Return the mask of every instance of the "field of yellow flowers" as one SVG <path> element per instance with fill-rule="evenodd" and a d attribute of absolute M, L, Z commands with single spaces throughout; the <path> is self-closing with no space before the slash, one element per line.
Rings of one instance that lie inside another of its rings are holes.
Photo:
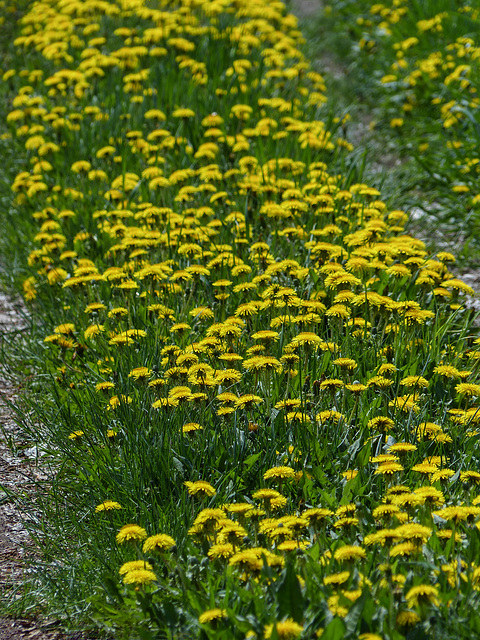
<path fill-rule="evenodd" d="M 316 47 L 333 46 L 347 71 L 351 91 L 350 100 L 362 103 L 380 142 L 380 155 L 387 148 L 402 159 L 404 168 L 403 185 L 395 184 L 397 192 L 409 191 L 409 203 L 415 205 L 422 224 L 440 244 L 447 236 L 450 243 L 455 244 L 461 261 L 475 267 L 479 264 L 480 246 L 480 202 L 478 149 L 480 142 L 480 78 L 479 57 L 480 15 L 478 2 L 467 0 L 387 0 L 381 4 L 366 0 L 332 0 L 312 28 L 312 34 L 322 31 Z M 329 45 L 319 44 L 330 37 Z"/>
<path fill-rule="evenodd" d="M 353 147 L 343 136 L 343 121 L 330 111 L 324 79 L 306 60 L 297 20 L 281 2 L 260 0 L 37 0 L 22 8 L 5 3 L 1 12 L 13 30 L 2 78 L 8 128 L 0 140 L 9 192 L 2 192 L 5 253 L 27 300 L 32 318 L 27 364 L 34 373 L 26 425 L 57 473 L 36 499 L 43 515 L 29 525 L 44 555 L 32 575 L 32 593 L 56 615 L 85 628 L 92 620 L 114 638 L 393 640 L 471 638 L 480 633 L 480 404 L 480 336 L 469 300 L 475 291 L 454 274 L 455 256 L 445 250 L 437 253 L 405 231 L 408 215 L 385 202 L 377 189 L 340 170 Z"/>

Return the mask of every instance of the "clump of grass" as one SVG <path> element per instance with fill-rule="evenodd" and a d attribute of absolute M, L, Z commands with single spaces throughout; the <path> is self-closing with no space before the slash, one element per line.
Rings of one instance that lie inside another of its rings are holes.
<path fill-rule="evenodd" d="M 73 4 L 52 1 L 33 4 L 20 23 L 16 58 L 3 77 L 14 95 L 7 120 L 12 130 L 5 140 L 21 167 L 12 179 L 7 231 L 21 263 L 24 296 L 43 325 L 31 336 L 31 357 L 40 373 L 29 389 L 35 412 L 25 426 L 57 467 L 54 479 L 38 498 L 43 517 L 30 528 L 44 552 L 35 587 L 54 612 L 74 620 L 92 619 L 118 637 L 284 637 L 405 638 L 412 628 L 428 637 L 438 628 L 475 629 L 478 624 L 478 397 L 479 342 L 468 301 L 475 292 L 451 272 L 455 257 L 447 252 L 430 253 L 423 242 L 405 233 L 406 214 L 383 201 L 378 190 L 337 169 L 352 161 L 352 147 L 342 134 L 343 120 L 329 116 L 324 78 L 305 61 L 296 19 L 279 3 L 165 3 L 154 9 L 141 2 Z"/>

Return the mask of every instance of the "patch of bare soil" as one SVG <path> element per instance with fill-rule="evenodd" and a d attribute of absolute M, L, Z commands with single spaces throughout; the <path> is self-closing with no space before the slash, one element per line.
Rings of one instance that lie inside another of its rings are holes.
<path fill-rule="evenodd" d="M 290 9 L 300 18 L 307 18 L 316 16 L 319 12 L 323 5 L 323 0 L 293 0 L 290 4 Z"/>
<path fill-rule="evenodd" d="M 0 362 L 0 598 L 5 602 L 10 602 L 21 595 L 27 571 L 26 565 L 28 561 L 35 557 L 35 547 L 24 524 L 24 516 L 17 506 L 17 499 L 35 491 L 36 482 L 44 480 L 48 477 L 38 458 L 36 447 L 29 447 L 25 443 L 20 426 L 17 424 L 12 406 L 19 401 L 19 384 L 9 376 L 4 362 Z M 58 630 L 58 625 L 54 622 L 41 619 L 13 619 L 0 616 L 0 640 L 78 640 L 84 640 L 87 636 L 80 634 L 67 635 Z M 14 301 L 0 291 L 0 342 L 5 340 L 11 344 L 18 340 L 26 326 L 26 312 L 21 302 Z"/>
<path fill-rule="evenodd" d="M 0 619 L 0 640 L 64 640 L 68 637 L 69 640 L 83 640 L 84 636 L 79 633 L 72 634 L 68 636 L 58 631 L 48 631 L 43 627 L 34 621 L 21 619 L 23 620 Z"/>

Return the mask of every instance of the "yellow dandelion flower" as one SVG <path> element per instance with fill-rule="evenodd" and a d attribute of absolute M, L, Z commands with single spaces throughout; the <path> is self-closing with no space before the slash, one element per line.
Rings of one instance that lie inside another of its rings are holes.
<path fill-rule="evenodd" d="M 338 358 L 334 360 L 333 359 L 333 364 L 338 366 L 343 369 L 346 369 L 350 371 L 354 369 L 358 366 L 356 361 L 354 359 L 348 358 Z"/>
<path fill-rule="evenodd" d="M 327 379 L 320 383 L 319 387 L 321 390 L 334 391 L 337 389 L 344 388 L 345 384 L 342 380 L 338 379 Z"/>
<path fill-rule="evenodd" d="M 274 357 L 270 356 L 264 356 L 260 355 L 243 361 L 242 366 L 249 371 L 274 371 L 279 373 L 283 370 L 283 366 L 281 362 Z"/>
<path fill-rule="evenodd" d="M 123 509 L 122 508 L 122 507 L 119 503 L 114 501 L 107 500 L 103 502 L 96 506 L 95 511 L 96 513 L 104 511 L 117 510 Z"/>
<path fill-rule="evenodd" d="M 379 465 L 373 474 L 378 475 L 385 475 L 390 476 L 395 474 L 404 470 L 404 467 L 400 463 L 396 462 L 386 462 Z"/>
<path fill-rule="evenodd" d="M 400 385 L 408 387 L 413 387 L 428 388 L 429 384 L 428 380 L 421 376 L 407 376 L 400 381 Z"/>
<path fill-rule="evenodd" d="M 359 524 L 359 519 L 355 517 L 348 516 L 338 519 L 334 524 L 334 528 L 339 529 L 353 527 Z"/>
<path fill-rule="evenodd" d="M 472 470 L 466 470 L 468 471 L 461 472 L 460 475 L 460 479 L 462 482 L 476 484 L 480 484 L 480 473 L 476 471 Z"/>
<path fill-rule="evenodd" d="M 440 481 L 440 482 L 449 480 L 451 477 L 455 475 L 455 471 L 452 469 L 440 469 L 442 470 L 437 470 L 433 472 L 430 478 L 432 483 L 434 483 L 438 481 Z"/>
<path fill-rule="evenodd" d="M 142 549 L 144 553 L 149 553 L 154 551 L 158 551 L 162 552 L 170 549 L 176 545 L 175 540 L 170 536 L 166 534 L 156 534 L 145 539 Z"/>
<path fill-rule="evenodd" d="M 457 368 L 451 365 L 437 365 L 433 370 L 433 372 L 445 377 L 450 378 L 461 378 L 460 372 Z"/>
<path fill-rule="evenodd" d="M 411 443 L 402 442 L 398 442 L 388 447 L 388 452 L 394 454 L 404 454 L 415 451 L 417 450 L 417 446 Z"/>
<path fill-rule="evenodd" d="M 400 509 L 399 505 L 387 504 L 377 506 L 372 512 L 372 516 L 377 520 L 380 518 L 389 517 L 399 513 Z"/>
<path fill-rule="evenodd" d="M 295 471 L 291 467 L 285 466 L 277 466 L 279 467 L 274 467 L 266 471 L 263 476 L 265 480 L 275 479 L 279 479 L 281 480 L 286 479 L 290 479 L 295 477 Z"/>
<path fill-rule="evenodd" d="M 405 597 L 409 608 L 413 608 L 423 603 L 438 605 L 438 589 L 431 585 L 425 585 L 421 584 L 413 587 L 408 591 Z"/>
<path fill-rule="evenodd" d="M 378 376 L 374 376 L 368 380 L 367 387 L 374 386 L 380 389 L 384 389 L 388 388 L 393 385 L 393 381 L 390 379 L 380 375 L 376 375 Z"/>
<path fill-rule="evenodd" d="M 292 341 L 292 345 L 297 346 L 310 346 L 319 345 L 323 343 L 322 339 L 316 334 L 311 332 L 303 332 L 295 336 Z"/>
<path fill-rule="evenodd" d="M 153 372 L 147 367 L 139 367 L 132 369 L 129 374 L 129 377 L 133 377 L 135 379 L 133 380 L 138 380 L 150 377 L 150 376 Z"/>
<path fill-rule="evenodd" d="M 148 562 L 144 560 L 137 560 L 133 561 L 129 561 L 125 563 L 120 567 L 119 572 L 120 575 L 124 575 L 130 571 L 140 569 L 145 569 L 150 571 L 154 570 L 153 569 L 152 565 Z"/>
<path fill-rule="evenodd" d="M 104 310 L 108 307 L 102 303 L 91 303 L 86 306 L 85 310 L 85 313 L 90 314 L 97 311 Z"/>
<path fill-rule="evenodd" d="M 471 383 L 460 383 L 455 386 L 455 390 L 458 394 L 468 396 L 480 396 L 480 385 Z"/>
<path fill-rule="evenodd" d="M 256 554 L 254 550 L 250 549 L 238 552 L 229 558 L 229 566 L 237 566 L 242 569 L 246 571 L 252 571 L 257 572 L 261 570 L 263 566 L 263 562 L 261 558 Z"/>
<path fill-rule="evenodd" d="M 209 558 L 214 559 L 220 558 L 225 559 L 230 558 L 234 553 L 234 548 L 233 544 L 227 542 L 227 543 L 218 544 L 212 545 L 207 554 Z"/>
<path fill-rule="evenodd" d="M 294 640 L 300 636 L 303 630 L 303 626 L 296 622 L 292 618 L 288 618 L 287 620 L 266 626 L 264 636 L 266 639 L 271 638 L 275 628 L 276 633 L 276 637 L 286 640 Z"/>
<path fill-rule="evenodd" d="M 192 423 L 187 423 L 183 425 L 182 429 L 182 433 L 187 434 L 194 434 L 198 431 L 203 430 L 203 426 L 198 423 Z"/>
<path fill-rule="evenodd" d="M 59 334 L 66 335 L 70 335 L 74 333 L 75 329 L 75 328 L 74 324 L 70 323 L 64 323 L 54 328 L 54 333 Z"/>
<path fill-rule="evenodd" d="M 194 482 L 188 481 L 184 482 L 184 484 L 188 489 L 189 495 L 198 495 L 202 497 L 213 497 L 216 493 L 216 489 L 212 485 L 205 481 L 202 480 Z"/>
<path fill-rule="evenodd" d="M 134 569 L 129 571 L 124 575 L 123 582 L 127 584 L 143 585 L 155 581 L 157 578 L 154 572 L 146 569 Z"/>
<path fill-rule="evenodd" d="M 114 388 L 114 383 L 110 381 L 102 381 L 104 382 L 97 383 L 95 386 L 96 391 L 107 391 Z"/>
<path fill-rule="evenodd" d="M 237 398 L 234 403 L 235 409 L 250 409 L 259 404 L 263 403 L 263 398 L 252 394 L 246 394 Z"/>
<path fill-rule="evenodd" d="M 399 538 L 405 540 L 414 542 L 417 544 L 423 544 L 427 542 L 430 537 L 432 533 L 432 529 L 426 526 L 416 523 L 410 523 L 408 524 L 401 525 L 395 529 L 395 530 Z"/>
<path fill-rule="evenodd" d="M 146 530 L 138 525 L 134 524 L 127 524 L 122 527 L 116 537 L 117 543 L 120 544 L 127 541 L 140 541 L 144 540 L 147 536 Z"/>
<path fill-rule="evenodd" d="M 407 556 L 419 552 L 419 547 L 412 542 L 405 542 L 394 545 L 389 552 L 390 557 Z"/>
<path fill-rule="evenodd" d="M 323 508 L 311 508 L 302 512 L 302 517 L 306 518 L 313 526 L 317 526 L 323 523 L 330 517 L 334 515 L 334 514 L 331 510 Z"/>
<path fill-rule="evenodd" d="M 251 335 L 252 339 L 261 341 L 266 342 L 277 341 L 280 335 L 277 331 L 269 330 L 263 330 L 255 333 Z"/>
<path fill-rule="evenodd" d="M 337 573 L 331 574 L 325 577 L 323 581 L 326 586 L 333 585 L 337 586 L 345 583 L 349 579 L 350 575 L 350 571 L 344 571 Z"/>
<path fill-rule="evenodd" d="M 226 518 L 226 513 L 223 509 L 217 508 L 206 508 L 201 511 L 197 516 L 194 522 L 194 525 L 199 525 L 210 526 L 216 524 L 220 520 Z"/>
<path fill-rule="evenodd" d="M 268 502 L 276 498 L 281 497 L 281 494 L 277 491 L 273 489 L 261 489 L 256 491 L 256 492 L 252 494 L 253 499 Z"/>
<path fill-rule="evenodd" d="M 395 425 L 394 421 L 390 418 L 383 416 L 378 416 L 371 419 L 367 424 L 368 428 L 376 431 L 383 432 L 390 431 Z"/>
<path fill-rule="evenodd" d="M 403 627 L 415 626 L 421 619 L 415 612 L 411 611 L 406 611 L 406 610 L 398 613 L 396 618 L 396 622 L 398 626 Z"/>
<path fill-rule="evenodd" d="M 84 431 L 80 430 L 76 430 L 76 431 L 70 433 L 68 437 L 68 439 L 73 440 L 81 439 L 84 435 Z"/>
<path fill-rule="evenodd" d="M 344 561 L 348 561 L 362 559 L 366 559 L 366 551 L 361 547 L 357 545 L 344 545 L 336 550 L 334 553 L 334 559 L 341 562 Z"/>
<path fill-rule="evenodd" d="M 172 116 L 175 118 L 186 119 L 195 117 L 195 113 L 192 109 L 186 108 L 177 108 L 172 112 Z"/>

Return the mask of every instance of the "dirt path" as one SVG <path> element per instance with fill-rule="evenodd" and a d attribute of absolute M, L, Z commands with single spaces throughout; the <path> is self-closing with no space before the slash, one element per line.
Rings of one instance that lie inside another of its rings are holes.
<path fill-rule="evenodd" d="M 11 602 L 20 597 L 27 569 L 27 559 L 35 554 L 34 545 L 22 521 L 22 516 L 16 505 L 12 494 L 17 498 L 25 492 L 30 493 L 35 490 L 35 482 L 43 480 L 48 476 L 37 460 L 36 449 L 25 443 L 21 428 L 16 422 L 11 405 L 18 401 L 19 385 L 9 376 L 4 362 L 0 361 L 0 597 L 2 604 Z M 2 617 L 0 612 L 0 640 L 82 640 L 87 637 L 79 633 L 67 635 L 57 629 L 55 622 L 38 619 L 15 619 Z M 10 343 L 21 335 L 26 326 L 25 317 L 25 310 L 21 302 L 14 303 L 9 297 L 0 292 L 0 345 L 4 340 Z"/>
<path fill-rule="evenodd" d="M 301 19 L 317 16 L 323 6 L 323 0 L 292 0 L 288 6 L 289 10 L 299 17 Z"/>

